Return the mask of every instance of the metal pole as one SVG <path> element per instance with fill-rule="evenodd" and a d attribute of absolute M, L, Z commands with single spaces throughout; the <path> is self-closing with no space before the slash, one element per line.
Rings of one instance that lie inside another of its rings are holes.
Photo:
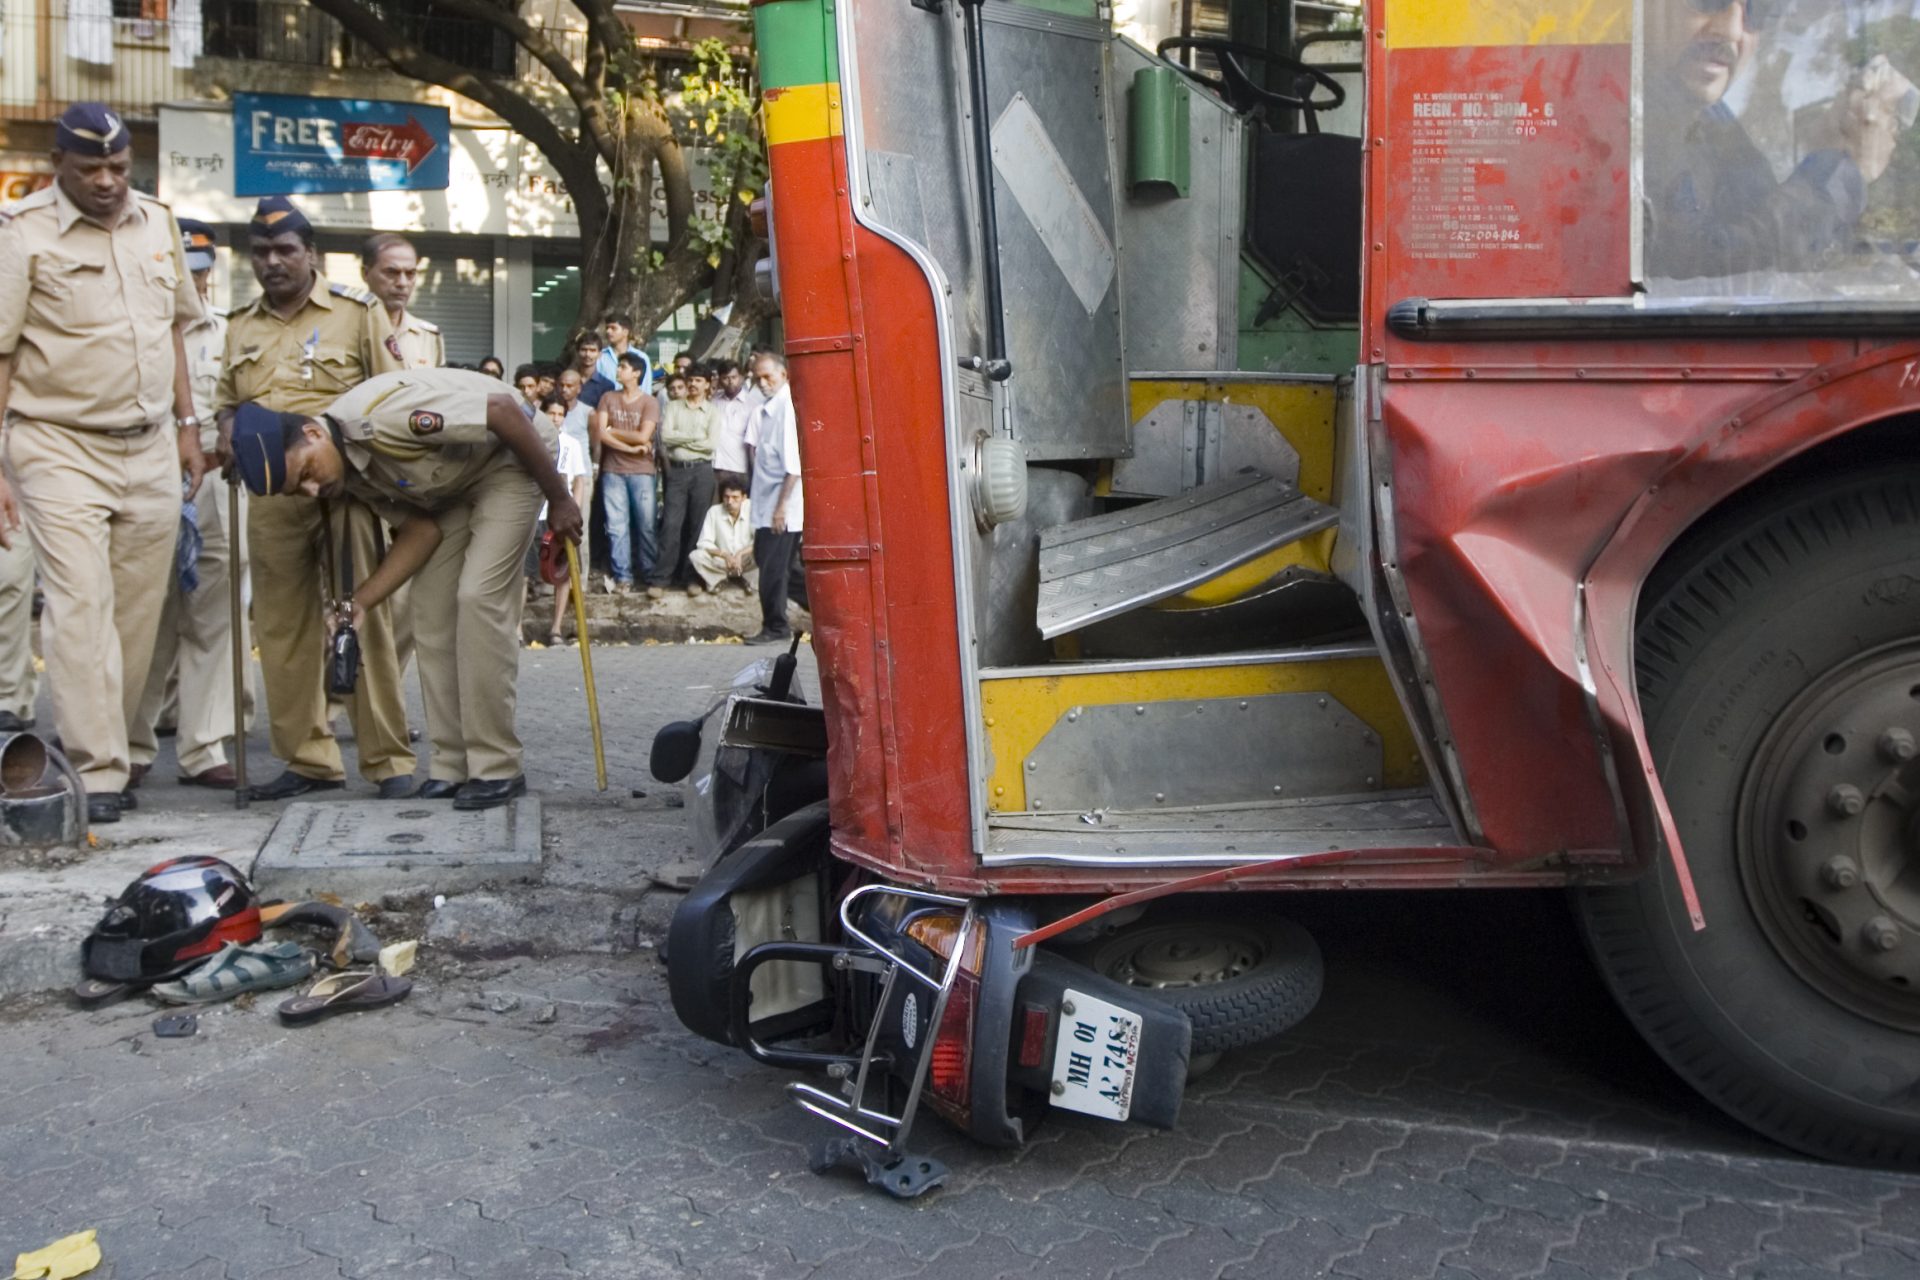
<path fill-rule="evenodd" d="M 601 724 L 591 659 L 589 633 L 576 546 L 572 541 L 565 541 L 570 585 L 573 594 L 578 646 L 581 659 L 594 745 L 598 791 L 607 791 L 608 783 Z"/>
<path fill-rule="evenodd" d="M 1002 280 L 991 152 L 991 131 L 987 116 L 989 110 L 981 0 L 960 0 L 968 58 L 968 73 L 975 174 L 979 192 L 982 239 L 982 257 L 988 351 L 985 360 L 978 363 L 979 371 L 993 382 L 1004 382 L 1012 373 L 1005 329 Z"/>
<path fill-rule="evenodd" d="M 242 531 L 240 525 L 240 488 L 237 468 L 230 468 L 227 476 L 228 494 L 228 558 L 230 613 L 230 641 L 232 650 L 233 732 L 235 759 L 235 808 L 247 808 L 250 800 L 247 777 L 247 753 L 245 715 L 248 654 L 243 619 L 241 568 Z"/>

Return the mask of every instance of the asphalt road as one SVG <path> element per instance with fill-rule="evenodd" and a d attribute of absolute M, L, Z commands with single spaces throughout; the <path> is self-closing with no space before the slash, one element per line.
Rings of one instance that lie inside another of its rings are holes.
<path fill-rule="evenodd" d="M 1752 1137 L 1699 1102 L 1636 1040 L 1587 965 L 1556 896 L 1312 895 L 1287 907 L 1321 939 L 1329 976 L 1319 1010 L 1279 1043 L 1232 1055 L 1190 1090 L 1178 1129 L 1166 1133 L 1058 1115 L 1018 1154 L 981 1150 L 928 1119 L 920 1139 L 954 1170 L 948 1186 L 910 1204 L 885 1199 L 850 1173 L 809 1174 L 804 1150 L 817 1125 L 784 1100 L 784 1076 L 683 1032 L 671 1013 L 653 952 L 427 958 L 407 1003 L 294 1030 L 277 1024 L 270 1000 L 205 1010 L 196 1037 L 157 1041 L 139 1001 L 85 1013 L 47 996 L 0 1001 L 0 1258 L 90 1226 L 100 1231 L 103 1276 L 305 1280 L 323 1277 L 988 1276 L 1417 1277 L 1920 1277 L 1920 1179 L 1813 1163 Z M 573 651 L 529 654 L 520 698 L 532 774 L 558 822 L 616 834 L 563 852 L 573 884 L 607 886 L 685 851 L 685 831 L 640 770 L 654 726 L 693 709 L 749 655 L 734 647 L 599 650 L 616 790 L 592 794 Z M 149 783 L 157 809 L 219 802 Z"/>

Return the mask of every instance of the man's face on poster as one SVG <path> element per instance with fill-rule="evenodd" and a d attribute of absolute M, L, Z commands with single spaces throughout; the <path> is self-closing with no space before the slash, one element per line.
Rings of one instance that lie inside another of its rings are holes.
<path fill-rule="evenodd" d="M 1705 107 L 1718 103 L 1756 48 L 1760 24 L 1774 0 L 1653 0 L 1647 7 L 1646 68 L 1650 79 L 1675 94 Z"/>

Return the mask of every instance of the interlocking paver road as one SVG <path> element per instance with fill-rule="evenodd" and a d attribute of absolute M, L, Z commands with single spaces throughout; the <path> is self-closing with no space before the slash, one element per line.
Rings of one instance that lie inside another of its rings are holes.
<path fill-rule="evenodd" d="M 1811 1163 L 1751 1137 L 1698 1104 L 1631 1035 L 1586 967 L 1556 898 L 1520 894 L 1469 898 L 1315 897 L 1294 912 L 1320 936 L 1329 959 L 1328 991 L 1317 1013 L 1279 1044 L 1231 1056 L 1191 1090 L 1178 1130 L 1164 1133 L 1058 1116 L 1020 1153 L 980 1151 L 929 1120 L 921 1139 L 954 1169 L 949 1186 L 911 1204 L 887 1201 L 851 1175 L 806 1172 L 811 1123 L 783 1100 L 783 1076 L 688 1035 L 673 1018 L 653 953 L 486 960 L 433 956 L 407 1004 L 291 1031 L 274 1022 L 270 1001 L 205 1011 L 197 1037 L 156 1041 L 143 1003 L 81 1013 L 45 997 L 0 1004 L 0 1256 L 95 1226 L 111 1278 L 558 1277 L 1045 1276 L 1479 1278 L 1920 1277 L 1920 1179 Z M 742 650 L 629 648 L 599 655 L 616 729 L 616 786 L 636 786 L 650 725 L 691 708 L 742 661 Z M 566 654 L 535 655 L 521 693 L 533 740 L 550 728 L 578 753 Z M 578 756 L 539 766 L 562 807 L 616 804 L 583 797 Z M 662 811 L 635 839 L 677 839 Z"/>

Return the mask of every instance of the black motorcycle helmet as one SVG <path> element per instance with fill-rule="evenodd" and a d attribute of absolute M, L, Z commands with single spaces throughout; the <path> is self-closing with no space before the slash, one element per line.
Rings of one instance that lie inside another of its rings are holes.
<path fill-rule="evenodd" d="M 179 974 L 230 942 L 245 944 L 258 940 L 263 933 L 255 893 L 238 870 L 221 860 L 203 855 L 171 859 L 150 868 L 126 888 L 83 943 L 83 966 L 90 977 L 119 982 L 152 982 Z"/>

